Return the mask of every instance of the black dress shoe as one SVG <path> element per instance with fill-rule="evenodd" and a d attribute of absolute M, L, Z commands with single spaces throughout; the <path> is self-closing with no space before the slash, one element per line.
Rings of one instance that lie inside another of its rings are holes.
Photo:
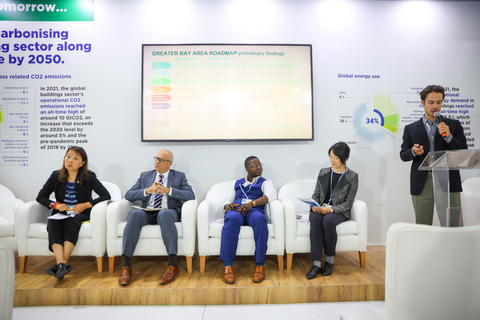
<path fill-rule="evenodd" d="M 55 275 L 58 281 L 59 280 L 63 279 L 63 277 L 73 269 L 70 264 L 66 263 L 59 263 L 58 265 L 58 269 Z"/>
<path fill-rule="evenodd" d="M 325 261 L 325 265 L 324 265 L 322 274 L 323 276 L 327 276 L 332 274 L 334 265 L 332 263 L 326 262 Z"/>
<path fill-rule="evenodd" d="M 310 280 L 310 279 L 314 279 L 317 275 L 322 273 L 322 268 L 315 265 L 313 265 L 309 272 L 306 274 L 306 278 Z"/>
<path fill-rule="evenodd" d="M 48 275 L 55 276 L 58 270 L 58 265 L 56 265 L 52 267 L 47 267 L 45 270 L 45 271 Z"/>

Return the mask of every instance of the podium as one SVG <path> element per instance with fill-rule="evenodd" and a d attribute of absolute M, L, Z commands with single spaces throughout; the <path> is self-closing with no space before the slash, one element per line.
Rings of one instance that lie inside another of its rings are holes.
<path fill-rule="evenodd" d="M 440 221 L 441 226 L 454 227 L 461 225 L 462 207 L 451 204 L 450 183 L 450 172 L 453 170 L 463 170 L 480 169 L 480 149 L 460 150 L 438 151 L 429 153 L 418 169 L 421 170 L 427 170 L 432 173 L 434 194 L 435 207 Z"/>

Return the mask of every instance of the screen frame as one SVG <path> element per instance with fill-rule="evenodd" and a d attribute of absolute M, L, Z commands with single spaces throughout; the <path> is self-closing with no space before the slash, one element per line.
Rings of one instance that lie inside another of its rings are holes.
<path fill-rule="evenodd" d="M 257 141 L 314 141 L 314 104 L 313 69 L 313 65 L 312 44 L 263 44 L 255 43 L 257 44 L 239 43 L 186 43 L 184 44 L 142 44 L 141 57 L 141 142 L 209 142 L 222 141 L 220 142 L 248 141 L 252 142 Z M 311 138 L 294 138 L 284 139 L 286 138 L 278 139 L 279 138 L 265 139 L 256 138 L 248 139 L 145 139 L 144 134 L 144 73 L 145 67 L 144 62 L 145 48 L 153 46 L 233 46 L 298 46 L 309 47 L 310 61 L 310 76 L 311 98 Z"/>

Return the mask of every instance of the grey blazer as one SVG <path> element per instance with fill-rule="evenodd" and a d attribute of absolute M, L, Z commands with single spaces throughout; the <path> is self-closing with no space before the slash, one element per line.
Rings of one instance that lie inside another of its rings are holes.
<path fill-rule="evenodd" d="M 168 208 L 175 210 L 179 215 L 181 212 L 181 208 L 184 202 L 195 199 L 194 193 L 186 178 L 185 173 L 171 169 L 170 170 L 166 186 L 172 189 L 172 196 L 168 196 Z M 133 201 L 142 200 L 142 207 L 147 207 L 151 195 L 144 196 L 144 190 L 152 185 L 156 176 L 156 171 L 154 170 L 142 172 L 136 183 L 126 192 L 125 199 L 129 201 Z"/>
<path fill-rule="evenodd" d="M 348 220 L 350 217 L 350 213 L 358 188 L 358 174 L 349 168 L 345 174 L 332 191 L 332 206 L 335 213 L 342 213 Z M 326 168 L 322 168 L 319 173 L 312 199 L 321 204 L 325 198 L 326 192 L 330 185 L 330 177 L 331 167 Z"/>

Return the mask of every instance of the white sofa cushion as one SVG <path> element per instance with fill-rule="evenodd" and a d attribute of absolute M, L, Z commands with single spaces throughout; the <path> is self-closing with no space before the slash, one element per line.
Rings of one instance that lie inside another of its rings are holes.
<path fill-rule="evenodd" d="M 32 225 L 31 223 L 28 233 L 28 237 L 31 238 L 35 238 L 48 239 L 47 224 L 43 223 L 33 223 Z M 79 233 L 79 238 L 90 238 L 91 236 L 91 226 L 90 222 L 85 222 L 87 223 L 83 223 Z"/>

